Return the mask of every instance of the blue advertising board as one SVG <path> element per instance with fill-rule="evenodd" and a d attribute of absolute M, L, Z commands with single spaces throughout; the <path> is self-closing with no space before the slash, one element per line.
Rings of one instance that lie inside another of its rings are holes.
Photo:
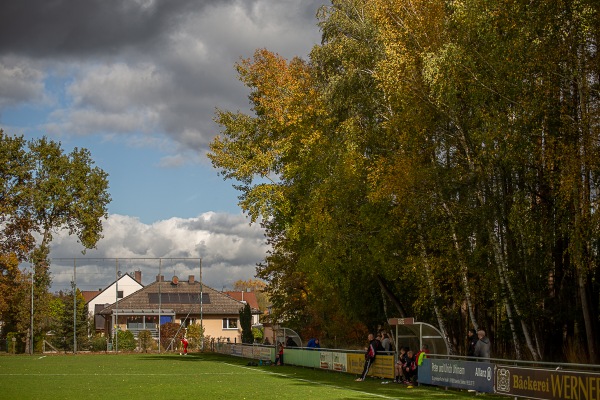
<path fill-rule="evenodd" d="M 465 361 L 459 360 L 429 359 L 425 359 L 418 370 L 418 379 L 419 383 L 470 390 L 475 390 L 479 392 L 490 393 L 494 393 L 493 364 L 486 362 Z"/>

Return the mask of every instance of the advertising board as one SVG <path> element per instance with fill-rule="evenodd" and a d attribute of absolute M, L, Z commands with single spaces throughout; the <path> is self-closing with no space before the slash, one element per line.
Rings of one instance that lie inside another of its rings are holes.
<path fill-rule="evenodd" d="M 479 392 L 490 393 L 494 393 L 493 370 L 493 364 L 486 362 L 465 361 L 459 360 L 429 359 L 425 359 L 418 370 L 418 379 L 419 383 L 470 390 L 475 390 Z"/>
<path fill-rule="evenodd" d="M 600 400 L 600 374 L 557 370 L 526 368 L 498 365 L 495 372 L 495 392 L 498 394 L 544 400 L 549 399 L 571 399 Z"/>

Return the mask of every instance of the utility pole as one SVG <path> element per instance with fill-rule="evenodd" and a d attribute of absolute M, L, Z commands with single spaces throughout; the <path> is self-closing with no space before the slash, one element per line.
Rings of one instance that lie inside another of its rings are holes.
<path fill-rule="evenodd" d="M 118 352 L 118 300 L 118 283 L 120 276 L 118 269 L 118 257 L 115 261 L 116 289 L 116 302 L 115 315 L 116 313 L 115 322 L 115 350 L 117 354 Z"/>
<path fill-rule="evenodd" d="M 31 284 L 31 300 L 30 333 L 30 354 L 33 355 L 34 353 L 34 283 L 35 267 L 36 266 L 32 265 Z"/>
<path fill-rule="evenodd" d="M 76 288 L 76 258 L 73 261 L 73 281 L 72 285 L 73 291 L 73 308 L 74 306 L 73 315 L 73 353 L 76 354 L 77 352 L 77 311 Z"/>
<path fill-rule="evenodd" d="M 204 348 L 204 338 L 203 317 L 203 292 L 202 271 L 202 260 L 200 257 L 199 262 L 199 270 L 200 292 L 200 323 L 202 335 L 201 336 L 201 349 L 203 352 Z"/>

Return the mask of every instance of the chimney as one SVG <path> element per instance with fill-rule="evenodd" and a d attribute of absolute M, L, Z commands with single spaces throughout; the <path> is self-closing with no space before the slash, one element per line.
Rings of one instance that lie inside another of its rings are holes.
<path fill-rule="evenodd" d="M 164 276 L 162 275 L 157 275 L 156 278 L 156 282 L 163 282 L 164 280 Z"/>
<path fill-rule="evenodd" d="M 195 276 L 193 275 L 189 275 L 188 280 L 189 284 L 193 284 L 195 281 Z"/>
<path fill-rule="evenodd" d="M 135 271 L 134 272 L 134 277 L 135 281 L 139 283 L 140 285 L 142 282 L 142 275 L 141 270 L 137 270 Z"/>

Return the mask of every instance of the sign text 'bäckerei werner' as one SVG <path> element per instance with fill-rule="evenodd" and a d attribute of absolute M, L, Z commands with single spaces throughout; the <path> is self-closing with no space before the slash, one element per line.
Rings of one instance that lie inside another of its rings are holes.
<path fill-rule="evenodd" d="M 600 374 L 594 373 L 575 372 L 556 370 L 522 368 L 498 365 L 496 368 L 495 393 L 537 399 L 600 400 Z"/>

